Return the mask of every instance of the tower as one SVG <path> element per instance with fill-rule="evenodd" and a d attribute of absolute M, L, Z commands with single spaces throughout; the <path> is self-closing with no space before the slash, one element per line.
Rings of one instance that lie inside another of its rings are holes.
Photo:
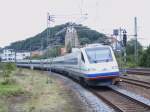
<path fill-rule="evenodd" d="M 76 29 L 72 26 L 68 26 L 70 27 L 67 27 L 65 38 L 65 47 L 66 49 L 69 45 L 72 49 L 74 47 L 78 47 L 80 45 L 79 42 L 79 41 Z"/>

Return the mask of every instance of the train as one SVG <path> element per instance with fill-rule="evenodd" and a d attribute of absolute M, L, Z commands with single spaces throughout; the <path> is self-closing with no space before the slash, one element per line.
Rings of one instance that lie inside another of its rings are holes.
<path fill-rule="evenodd" d="M 18 67 L 25 67 L 35 69 L 52 70 L 50 71 L 61 73 L 73 78 L 86 85 L 93 86 L 104 86 L 109 85 L 116 84 L 120 81 L 119 77 L 120 75 L 118 65 L 112 48 L 111 47 L 111 46 L 99 44 L 90 44 L 81 48 L 77 48 L 71 53 L 66 54 L 66 55 L 48 59 L 34 60 L 17 60 L 16 64 L 17 64 Z"/>

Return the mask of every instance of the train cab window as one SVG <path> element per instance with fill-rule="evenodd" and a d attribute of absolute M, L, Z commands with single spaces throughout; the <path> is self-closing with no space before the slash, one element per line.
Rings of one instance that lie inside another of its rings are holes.
<path fill-rule="evenodd" d="M 87 50 L 86 48 L 86 53 L 90 63 L 95 63 L 104 62 L 108 62 L 113 60 L 112 57 L 112 56 L 111 52 L 109 48 L 88 48 Z"/>
<path fill-rule="evenodd" d="M 81 59 L 85 64 L 85 60 L 83 54 L 84 53 L 81 53 Z"/>

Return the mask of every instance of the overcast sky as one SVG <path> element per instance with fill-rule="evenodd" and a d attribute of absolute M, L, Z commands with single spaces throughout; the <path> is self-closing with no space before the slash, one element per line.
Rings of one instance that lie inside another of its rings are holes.
<path fill-rule="evenodd" d="M 111 34 L 113 29 L 121 27 L 126 29 L 128 33 L 128 34 L 132 35 L 134 32 L 134 17 L 136 16 L 138 20 L 138 39 L 142 44 L 142 45 L 146 46 L 150 44 L 150 34 L 149 30 L 150 22 L 150 0 L 0 0 L 0 46 L 2 47 L 8 45 L 12 42 L 25 39 L 29 37 L 31 37 L 43 31 L 46 27 L 46 13 L 49 12 L 54 15 L 66 15 L 64 16 L 56 16 L 55 22 L 51 24 L 53 26 L 55 25 L 64 23 L 68 21 L 75 21 L 79 23 L 83 24 L 91 28 L 101 32 Z M 79 15 L 82 13 L 87 13 L 89 18 L 83 21 L 80 21 L 81 16 Z M 68 16 L 71 15 L 73 16 Z"/>

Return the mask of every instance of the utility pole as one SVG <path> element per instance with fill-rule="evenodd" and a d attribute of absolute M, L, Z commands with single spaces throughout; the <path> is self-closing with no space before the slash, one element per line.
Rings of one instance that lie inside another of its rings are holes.
<path fill-rule="evenodd" d="M 17 63 L 16 54 L 16 47 L 15 50 L 15 65 Z"/>
<path fill-rule="evenodd" d="M 50 21 L 49 17 L 50 19 L 49 14 L 48 12 L 47 14 L 47 32 L 46 45 L 46 50 L 47 48 L 46 53 L 46 58 L 48 58 L 48 46 L 49 42 L 48 44 L 49 38 L 48 40 L 49 34 L 49 30 L 50 24 L 49 19 Z"/>
<path fill-rule="evenodd" d="M 135 39 L 135 44 L 134 51 L 135 59 L 136 65 L 138 62 L 138 49 L 137 36 L 137 17 L 135 17 L 134 20 L 134 31 L 135 35 L 134 33 Z"/>
<path fill-rule="evenodd" d="M 40 34 L 41 40 L 41 46 L 40 50 L 43 51 L 43 38 L 42 34 Z"/>
<path fill-rule="evenodd" d="M 43 59 L 43 40 L 42 33 L 40 34 L 41 40 L 41 45 L 40 52 Z M 42 61 L 42 59 L 40 59 L 41 67 L 42 72 L 43 71 L 44 65 Z"/>
<path fill-rule="evenodd" d="M 119 31 L 119 37 L 120 39 L 119 40 L 121 48 L 120 51 L 120 63 L 121 71 L 123 71 L 122 56 L 122 43 L 123 45 L 122 40 L 122 30 L 120 26 Z"/>
<path fill-rule="evenodd" d="M 30 43 L 29 48 L 30 54 L 30 58 L 29 56 L 30 60 L 29 58 L 30 62 L 29 61 L 30 64 L 30 69 L 34 69 L 33 68 L 31 64 L 31 54 L 32 54 L 31 51 L 31 38 L 29 41 Z"/>
<path fill-rule="evenodd" d="M 123 41 L 124 53 L 124 75 L 128 74 L 126 72 L 126 64 L 127 60 L 126 57 L 127 59 L 126 55 L 126 51 L 127 39 L 127 34 L 125 33 L 127 33 L 125 29 L 123 31 Z"/>
<path fill-rule="evenodd" d="M 120 38 L 119 41 L 121 47 L 120 49 L 120 55 L 119 55 L 120 56 L 120 67 L 122 72 L 126 75 L 126 61 L 128 60 L 126 59 L 126 44 L 127 44 L 127 34 L 126 33 L 127 33 L 125 29 L 123 29 L 120 27 L 118 31 L 119 31 L 119 38 Z M 122 54 L 124 55 L 122 56 Z M 122 58 L 123 57 L 123 58 Z M 122 60 L 123 60 L 123 61 Z"/>
<path fill-rule="evenodd" d="M 50 15 L 48 11 L 47 16 L 47 40 L 46 38 L 47 44 L 47 49 L 48 51 L 49 41 L 49 36 L 51 36 L 51 35 L 50 32 L 51 34 L 50 27 L 50 23 L 53 22 L 54 22 L 54 15 Z M 47 59 L 48 57 L 48 52 L 46 57 Z"/>
<path fill-rule="evenodd" d="M 46 37 L 47 45 L 47 49 L 46 54 L 47 64 L 48 62 L 48 53 L 49 39 L 48 40 L 49 36 L 51 36 L 50 33 L 50 22 L 54 22 L 54 16 L 49 14 L 49 11 L 47 14 L 47 39 Z M 53 62 L 50 62 L 50 68 L 49 70 L 47 66 L 47 71 L 49 71 L 50 69 L 50 73 L 51 75 L 51 63 Z M 49 75 L 47 78 L 47 83 L 49 83 Z M 51 61 L 52 61 L 52 60 L 51 59 Z"/>
<path fill-rule="evenodd" d="M 47 21 L 47 32 L 46 45 L 46 54 L 47 64 L 48 62 L 48 45 L 49 43 L 48 44 L 49 38 L 48 40 L 49 36 L 49 30 L 50 24 L 49 19 L 50 21 L 49 17 L 50 19 L 49 14 L 48 12 L 47 15 L 47 19 L 46 17 Z M 46 82 L 48 85 L 49 81 L 49 76 L 47 76 L 47 80 Z M 48 68 L 47 66 L 47 70 L 48 72 Z"/>

